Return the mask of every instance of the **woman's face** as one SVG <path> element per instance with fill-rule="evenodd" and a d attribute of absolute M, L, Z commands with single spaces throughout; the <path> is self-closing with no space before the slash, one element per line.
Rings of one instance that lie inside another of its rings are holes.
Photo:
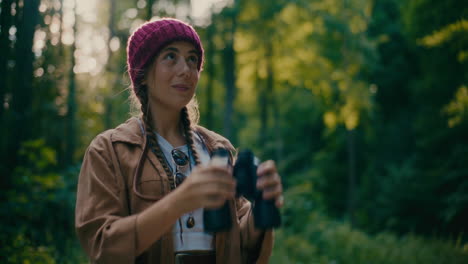
<path fill-rule="evenodd" d="M 152 106 L 168 108 L 178 111 L 188 104 L 193 97 L 195 92 L 199 77 L 197 66 L 200 59 L 197 54 L 195 47 L 190 42 L 178 41 L 165 46 L 157 56 L 154 61 L 149 70 L 147 78 L 148 86 L 149 102 Z"/>

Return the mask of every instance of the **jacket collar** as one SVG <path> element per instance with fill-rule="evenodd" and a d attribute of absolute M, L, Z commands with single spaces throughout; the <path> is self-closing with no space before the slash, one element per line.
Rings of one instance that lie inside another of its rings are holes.
<path fill-rule="evenodd" d="M 132 117 L 122 124 L 115 128 L 112 134 L 111 138 L 112 142 L 121 142 L 136 145 L 142 146 L 144 143 L 144 132 L 140 126 L 138 117 Z"/>
<path fill-rule="evenodd" d="M 112 134 L 111 138 L 112 142 L 121 142 L 141 146 L 143 149 L 143 144 L 145 143 L 144 132 L 145 132 L 141 121 L 136 117 L 132 117 L 122 124 L 115 128 Z M 210 153 L 215 149 L 219 147 L 226 148 L 232 152 L 236 152 L 234 148 L 228 140 L 218 134 L 203 127 L 197 125 L 193 127 L 193 131 L 199 135 L 208 149 Z"/>

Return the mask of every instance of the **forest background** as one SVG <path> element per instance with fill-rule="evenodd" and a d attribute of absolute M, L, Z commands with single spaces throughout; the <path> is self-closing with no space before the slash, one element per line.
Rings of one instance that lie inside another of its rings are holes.
<path fill-rule="evenodd" d="M 197 91 L 201 112 L 201 124 L 226 136 L 239 148 L 251 147 L 259 157 L 276 159 L 285 187 L 286 206 L 283 210 L 283 225 L 277 231 L 272 263 L 468 263 L 468 2 L 459 0 L 275 0 L 175 0 L 0 0 L 0 262 L 5 263 L 87 263 L 86 258 L 79 245 L 74 230 L 74 208 L 77 179 L 83 154 L 93 137 L 129 118 L 129 80 L 126 74 L 126 42 L 130 33 L 144 21 L 165 16 L 176 17 L 192 23 L 200 34 L 206 51 L 206 62 Z"/>

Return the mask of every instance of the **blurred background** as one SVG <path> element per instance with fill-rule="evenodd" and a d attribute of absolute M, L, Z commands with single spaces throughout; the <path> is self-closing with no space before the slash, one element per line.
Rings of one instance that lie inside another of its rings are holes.
<path fill-rule="evenodd" d="M 286 190 L 286 204 L 283 210 L 283 227 L 276 232 L 276 243 L 271 263 L 468 263 L 468 2 L 459 0 L 275 0 L 100 0 L 0 0 L 0 259 L 2 263 L 87 263 L 74 232 L 74 209 L 77 179 L 84 151 L 92 139 L 100 132 L 114 127 L 130 117 L 128 79 L 126 72 L 126 41 L 131 32 L 146 20 L 167 16 L 179 18 L 194 25 L 202 38 L 206 52 L 206 61 L 197 92 L 201 113 L 201 124 L 226 136 L 239 148 L 251 147 L 261 159 L 276 159 Z"/>

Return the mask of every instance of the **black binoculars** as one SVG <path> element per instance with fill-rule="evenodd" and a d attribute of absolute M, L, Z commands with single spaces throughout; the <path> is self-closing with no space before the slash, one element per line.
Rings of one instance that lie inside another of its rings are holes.
<path fill-rule="evenodd" d="M 243 196 L 251 201 L 255 228 L 263 230 L 272 229 L 272 228 L 281 226 L 281 218 L 280 213 L 273 200 L 264 200 L 262 197 L 262 192 L 256 189 L 258 160 L 250 150 L 246 150 L 239 152 L 233 171 L 233 175 L 237 181 L 236 196 Z M 228 202 L 226 202 L 221 208 L 212 210 L 206 209 L 204 211 L 204 226 L 206 231 L 211 232 L 216 232 L 228 230 L 231 228 L 232 224 L 231 216 Z M 224 149 L 218 149 L 213 152 L 212 159 L 218 157 L 224 158 L 228 159 L 229 153 Z"/>

